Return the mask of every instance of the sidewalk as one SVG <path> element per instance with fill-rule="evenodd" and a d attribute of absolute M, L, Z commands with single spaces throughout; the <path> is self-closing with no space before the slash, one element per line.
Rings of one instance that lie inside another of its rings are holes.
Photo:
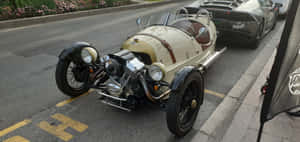
<path fill-rule="evenodd" d="M 274 57 L 275 55 L 275 51 L 274 53 L 253 85 L 247 95 L 241 106 L 235 115 L 232 122 L 226 132 L 221 142 L 256 142 L 260 121 L 259 122 L 262 101 L 263 99 L 260 94 L 260 90 L 261 86 L 265 83 L 266 77 L 269 73 L 273 64 Z M 284 113 L 277 116 L 272 120 L 266 123 L 264 129 L 261 142 L 300 142 L 300 118 L 292 117 Z"/>

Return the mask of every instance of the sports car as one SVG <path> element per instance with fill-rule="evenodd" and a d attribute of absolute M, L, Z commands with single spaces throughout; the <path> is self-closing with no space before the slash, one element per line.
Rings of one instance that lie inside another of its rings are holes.
<path fill-rule="evenodd" d="M 88 43 L 84 42 L 77 42 L 70 47 L 63 50 L 60 55 L 56 70 L 56 79 L 57 87 L 67 96 L 75 97 L 87 92 L 92 88 L 100 97 L 103 103 L 122 110 L 131 111 L 147 104 L 155 104 L 162 107 L 166 112 L 166 118 L 169 130 L 177 136 L 183 136 L 190 131 L 196 119 L 199 109 L 203 102 L 204 88 L 203 72 L 224 52 L 226 48 L 216 51 L 215 47 L 217 35 L 215 26 L 207 10 L 203 9 L 190 9 L 182 8 L 173 12 L 169 12 L 142 17 L 137 19 L 136 22 L 141 29 L 141 31 L 130 37 L 123 44 L 120 51 L 112 54 L 102 55 L 95 47 Z"/>
<path fill-rule="evenodd" d="M 278 13 L 281 5 L 282 4 L 274 3 L 270 0 L 207 0 L 203 1 L 198 1 L 194 3 L 188 7 L 199 7 L 207 9 L 212 14 L 213 20 L 216 25 L 217 29 L 219 33 L 218 38 L 233 41 L 241 41 L 250 45 L 252 45 L 248 47 L 256 48 L 258 43 L 260 39 L 275 27 Z"/>

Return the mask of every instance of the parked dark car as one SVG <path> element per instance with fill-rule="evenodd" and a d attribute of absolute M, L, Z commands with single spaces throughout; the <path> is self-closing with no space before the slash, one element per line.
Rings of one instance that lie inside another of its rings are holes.
<path fill-rule="evenodd" d="M 198 1 L 194 3 L 189 6 L 192 10 L 192 7 L 199 7 L 207 9 L 211 14 L 211 15 L 219 33 L 218 38 L 233 41 L 241 41 L 248 44 L 251 48 L 256 48 L 261 38 L 274 28 L 276 24 L 277 18 L 279 12 L 279 8 L 283 5 L 278 3 L 273 3 L 272 0 L 207 0 L 203 1 Z"/>

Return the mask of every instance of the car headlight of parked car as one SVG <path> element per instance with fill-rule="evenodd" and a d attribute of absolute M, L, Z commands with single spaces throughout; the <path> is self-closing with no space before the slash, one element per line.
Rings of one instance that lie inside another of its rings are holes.
<path fill-rule="evenodd" d="M 91 62 L 96 61 L 98 55 L 96 50 L 90 47 L 86 47 L 82 49 L 81 52 L 81 57 L 84 62 L 88 64 L 93 63 Z"/>
<path fill-rule="evenodd" d="M 151 65 L 149 68 L 148 72 L 149 76 L 153 79 L 151 80 L 157 81 L 161 81 L 163 79 L 164 75 L 163 71 L 162 70 L 159 66 L 155 65 Z"/>

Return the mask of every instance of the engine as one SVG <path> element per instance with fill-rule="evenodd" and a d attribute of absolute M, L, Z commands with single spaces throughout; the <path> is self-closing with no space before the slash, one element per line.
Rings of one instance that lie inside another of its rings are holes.
<path fill-rule="evenodd" d="M 109 77 L 109 79 L 104 83 L 105 87 L 105 91 L 109 94 L 116 97 L 128 98 L 130 95 L 134 95 L 141 88 L 138 81 L 138 72 L 145 66 L 144 63 L 139 60 L 134 54 L 127 50 L 123 50 L 117 53 L 108 55 L 108 57 L 106 57 L 105 64 L 105 70 Z"/>

